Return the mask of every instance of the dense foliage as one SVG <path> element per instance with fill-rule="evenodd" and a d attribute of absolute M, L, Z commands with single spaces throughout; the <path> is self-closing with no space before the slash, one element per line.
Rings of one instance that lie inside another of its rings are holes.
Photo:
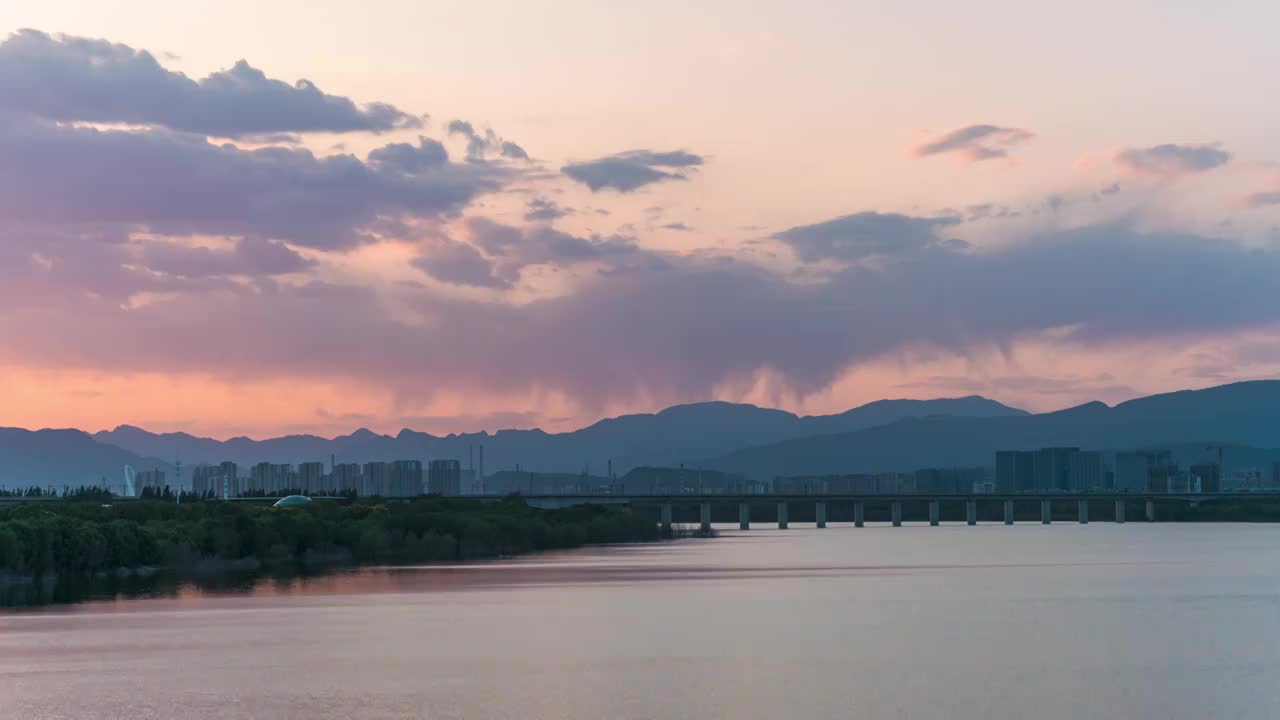
<path fill-rule="evenodd" d="M 424 497 L 408 502 L 354 501 L 322 501 L 281 509 L 253 502 L 196 502 L 179 505 L 149 501 L 105 503 L 71 499 L 0 506 L 0 575 L 83 574 L 137 567 L 164 567 L 178 570 L 219 563 L 312 564 L 331 562 L 413 562 L 461 560 L 599 543 L 657 540 L 659 531 L 653 521 L 620 509 L 587 506 L 558 510 L 532 509 L 517 497 L 498 502 L 451 498 Z"/>
<path fill-rule="evenodd" d="M 1178 522 L 1280 522 L 1280 498 L 1275 497 L 1242 495 L 1238 497 L 1228 497 L 1192 504 L 1181 502 L 1162 500 L 1157 500 L 1157 518 Z"/>

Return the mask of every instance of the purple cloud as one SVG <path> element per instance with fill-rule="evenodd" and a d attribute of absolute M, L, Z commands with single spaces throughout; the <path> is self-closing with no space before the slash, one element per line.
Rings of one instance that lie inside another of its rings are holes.
<path fill-rule="evenodd" d="M 441 385 L 498 392 L 559 391 L 588 405 L 637 397 L 698 398 L 720 383 L 768 367 L 800 393 L 826 388 L 848 365 L 910 347 L 968 348 L 1006 344 L 1025 334 L 1072 325 L 1074 341 L 1083 343 L 1273 326 L 1280 321 L 1280 255 L 1192 235 L 1144 234 L 1122 226 L 1100 226 L 1033 237 L 1000 249 L 959 251 L 946 244 L 927 244 L 874 268 L 856 265 L 831 274 L 822 282 L 794 283 L 778 273 L 728 258 L 665 256 L 648 265 L 651 254 L 636 249 L 597 261 L 630 263 L 622 273 L 588 273 L 560 296 L 518 304 L 460 299 L 414 285 L 279 284 L 271 289 L 193 284 L 131 309 L 85 297 L 20 313 L 0 313 L 0 361 L 143 370 L 206 370 L 224 366 L 218 348 L 238 347 L 236 372 L 267 376 L 359 377 L 420 396 Z M 489 226 L 472 235 L 473 248 L 494 266 L 426 265 L 441 275 L 498 285 L 497 259 L 559 252 L 570 259 L 604 251 L 555 249 L 528 251 L 528 230 Z M 1199 293 L 1167 293 L 1191 276 L 1197 277 Z"/>
<path fill-rule="evenodd" d="M 443 240 L 434 244 L 429 251 L 411 260 L 411 264 L 438 281 L 451 284 L 502 289 L 506 289 L 512 286 L 512 279 L 499 277 L 496 273 L 494 263 L 487 258 L 471 245 L 450 240 Z"/>
<path fill-rule="evenodd" d="M 367 131 L 377 133 L 398 129 L 422 127 L 422 120 L 384 102 L 358 106 L 348 98 L 327 94 L 305 79 L 293 84 L 270 78 L 241 59 L 231 68 L 197 81 L 162 67 L 151 53 L 103 40 L 61 35 L 53 36 L 34 30 L 20 30 L 0 44 L 0 92 L 5 110 L 30 113 L 57 122 L 77 121 L 152 125 L 211 136 L 236 138 L 283 133 Z"/>
<path fill-rule="evenodd" d="M 1251 194 L 1247 196 L 1245 201 L 1247 206 L 1252 208 L 1256 208 L 1273 205 L 1280 205 L 1280 191 L 1264 192 Z"/>
<path fill-rule="evenodd" d="M 631 237 L 603 236 L 578 237 L 541 224 L 523 228 L 500 224 L 483 216 L 465 221 L 470 244 L 450 240 L 428 243 L 412 264 L 437 280 L 455 284 L 500 288 L 510 288 L 519 278 L 524 268 L 535 265 L 565 267 L 594 262 L 604 274 L 620 274 L 638 267 L 653 267 L 663 263 L 661 255 L 641 249 Z"/>
<path fill-rule="evenodd" d="M 573 235 L 548 223 L 567 211 L 549 201 L 531 201 L 525 211 L 535 223 L 521 228 L 474 216 L 457 224 L 455 237 L 431 237 L 432 232 L 517 176 L 501 160 L 523 160 L 523 149 L 461 121 L 448 129 L 468 140 L 467 162 L 454 162 L 439 140 L 389 143 L 360 158 L 347 154 L 323 157 L 296 146 L 252 150 L 207 141 L 205 132 L 246 138 L 328 127 L 365 123 L 388 130 L 402 120 L 369 120 L 385 110 L 331 102 L 312 87 L 277 84 L 246 65 L 197 83 L 165 70 L 147 54 L 94 41 L 21 34 L 0 46 L 0 240 L 0 364 L 128 371 L 219 371 L 257 377 L 352 378 L 408 396 L 423 397 L 443 387 L 517 393 L 547 391 L 600 407 L 615 399 L 705 397 L 711 389 L 766 367 L 802 394 L 829 386 L 850 364 L 911 348 L 1001 347 L 1027 334 L 1069 326 L 1078 343 L 1277 326 L 1280 322 L 1280 254 L 1192 235 L 1142 233 L 1127 225 L 1106 225 L 1011 239 L 995 248 L 973 248 L 945 236 L 959 218 L 861 212 L 791 228 L 772 236 L 805 262 L 831 262 L 831 271 L 799 282 L 788 273 L 708 251 L 686 255 L 653 251 L 627 236 Z M 479 298 L 428 282 L 389 282 L 349 270 L 340 251 L 384 239 L 419 243 L 410 265 L 441 284 L 508 290 L 533 266 L 567 270 L 554 295 L 510 301 L 494 292 Z M 705 162 L 692 152 L 637 150 L 564 166 L 563 174 L 595 191 L 631 192 L 653 183 L 684 179 Z M 922 145 L 917 154 L 959 153 L 977 160 L 1001 157 L 1031 134 L 1014 128 L 973 125 Z M 223 108 L 196 119 L 123 93 L 128 88 Z M 274 119 L 226 120 L 248 99 L 278 109 Z M 99 129 L 58 123 L 62 118 L 149 124 L 148 130 Z M 1006 207 L 969 207 L 968 218 L 1002 217 Z M 1196 293 L 1168 292 L 1194 278 Z M 1203 153 L 1177 161 L 1205 166 Z M 186 236 L 214 236 L 207 248 Z M 40 69 L 29 78 L 15 69 Z"/>
<path fill-rule="evenodd" d="M 455 213 L 481 193 L 497 190 L 507 177 L 501 169 L 446 162 L 438 143 L 423 138 L 417 147 L 398 143 L 373 151 L 366 162 L 349 155 L 318 157 L 307 150 L 270 147 L 251 151 L 208 142 L 202 137 L 162 130 L 125 131 L 54 125 L 31 118 L 0 112 L 0 216 L 20 221 L 58 223 L 128 223 L 157 233 L 250 236 L 280 239 L 309 247 L 346 248 L 367 240 L 362 230 L 384 217 L 430 217 Z"/>
<path fill-rule="evenodd" d="M 504 225 L 483 217 L 469 218 L 467 224 L 471 242 L 498 260 L 500 273 L 513 278 L 526 266 L 544 264 L 563 266 L 587 262 L 606 263 L 610 271 L 623 271 L 628 265 L 628 261 L 642 255 L 655 255 L 640 248 L 631 237 L 593 235 L 589 237 L 579 237 L 545 226 L 535 226 L 520 228 Z"/>
<path fill-rule="evenodd" d="M 447 132 L 451 135 L 461 135 L 467 139 L 467 161 L 475 163 L 485 162 L 487 154 L 492 151 L 497 153 L 500 157 L 511 160 L 529 161 L 531 156 L 518 144 L 503 139 L 490 129 L 480 134 L 469 121 L 453 120 L 447 125 Z"/>
<path fill-rule="evenodd" d="M 960 222 L 956 217 L 921 218 L 890 213 L 862 212 L 811 225 L 796 227 L 777 233 L 773 237 L 788 245 L 801 261 L 810 262 L 826 260 L 855 261 L 871 257 L 902 255 L 938 245 L 944 241 L 936 234 L 938 228 L 954 225 Z"/>
<path fill-rule="evenodd" d="M 536 198 L 529 201 L 524 217 L 525 221 L 552 221 L 571 214 L 574 212 L 573 208 L 562 207 L 552 200 L 540 198 Z"/>
<path fill-rule="evenodd" d="M 1170 177 L 1207 171 L 1224 165 L 1231 160 L 1231 154 L 1222 150 L 1216 145 L 1189 145 L 1163 144 L 1145 148 L 1128 148 L 1115 153 L 1115 162 L 1127 170 L 1141 174 Z"/>
<path fill-rule="evenodd" d="M 1007 157 L 1009 147 L 1025 142 L 1033 138 L 1034 134 L 1024 129 L 983 124 L 964 127 L 942 135 L 913 149 L 913 154 L 920 157 L 949 153 L 957 153 L 974 162 Z"/>
<path fill-rule="evenodd" d="M 634 150 L 594 160 L 568 164 L 561 168 L 561 172 L 570 178 L 585 185 L 594 193 L 604 189 L 613 189 L 623 193 L 631 192 L 651 183 L 673 180 L 684 180 L 687 176 L 684 171 L 701 166 L 704 162 L 703 157 L 683 151 L 660 152 L 649 150 Z"/>
<path fill-rule="evenodd" d="M 142 261 L 150 270 L 190 278 L 239 275 L 252 276 L 267 276 L 302 272 L 314 266 L 314 262 L 308 260 L 286 245 L 277 241 L 248 237 L 239 239 L 230 249 L 213 249 L 208 247 L 187 245 L 170 241 L 151 241 L 143 246 Z"/>
<path fill-rule="evenodd" d="M 429 172 L 447 164 L 449 159 L 448 153 L 441 142 L 420 135 L 417 146 L 406 143 L 394 143 L 369 151 L 368 160 L 371 165 L 411 175 L 417 175 Z"/>

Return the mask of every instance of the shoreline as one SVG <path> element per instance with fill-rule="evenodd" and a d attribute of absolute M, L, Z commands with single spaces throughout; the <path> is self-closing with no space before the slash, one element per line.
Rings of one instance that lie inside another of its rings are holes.
<path fill-rule="evenodd" d="M 206 502 L 178 505 L 152 501 L 113 505 L 73 500 L 0 507 L 0 578 L 32 582 L 42 578 L 119 579 L 163 573 L 188 577 L 284 570 L 305 571 L 355 565 L 459 561 L 607 543 L 659 540 L 663 534 L 653 520 L 628 508 L 589 506 L 550 510 L 533 508 L 517 497 L 498 502 L 424 496 L 408 502 L 389 503 L 379 498 L 329 502 L 320 501 L 279 508 L 249 504 Z"/>
<path fill-rule="evenodd" d="M 61 574 L 26 575 L 0 574 L 0 613 L 31 611 L 96 602 L 175 594 L 183 588 L 194 587 L 204 593 L 247 591 L 265 581 L 318 580 L 347 573 L 382 570 L 391 571 L 406 565 L 378 561 L 362 562 L 350 557 L 342 558 L 334 557 L 302 563 L 267 564 L 253 557 L 230 562 L 213 559 L 183 567 L 146 566 L 103 571 L 87 575 Z M 454 566 L 531 557 L 552 552 L 571 552 L 601 547 L 657 544 L 676 540 L 717 537 L 718 531 L 705 532 L 694 526 L 677 526 L 673 534 L 645 540 L 593 543 L 572 547 L 552 548 L 451 560 L 420 561 L 411 563 L 414 568 L 446 569 Z"/>

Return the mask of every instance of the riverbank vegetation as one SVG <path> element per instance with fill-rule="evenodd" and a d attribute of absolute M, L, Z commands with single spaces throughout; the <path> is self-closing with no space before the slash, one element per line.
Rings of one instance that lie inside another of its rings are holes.
<path fill-rule="evenodd" d="M 178 505 L 159 501 L 109 502 L 71 499 L 0 506 L 0 576 L 37 577 L 44 575 L 84 575 L 142 569 L 189 571 L 270 567 L 307 567 L 351 563 L 402 563 L 458 561 L 588 545 L 659 540 L 660 530 L 652 520 L 622 508 L 583 506 L 558 510 L 536 510 L 515 496 L 499 502 L 456 498 L 423 497 L 407 502 L 385 502 L 375 499 L 352 501 L 319 501 L 283 509 L 252 502 L 200 502 Z"/>

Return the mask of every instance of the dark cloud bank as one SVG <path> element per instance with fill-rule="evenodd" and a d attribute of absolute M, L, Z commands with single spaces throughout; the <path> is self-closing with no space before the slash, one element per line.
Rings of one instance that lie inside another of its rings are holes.
<path fill-rule="evenodd" d="M 848 364 L 920 344 L 959 351 L 979 346 L 1003 346 L 1020 335 L 1053 327 L 1078 326 L 1073 337 L 1083 342 L 1221 331 L 1269 325 L 1280 321 L 1280 256 L 1192 235 L 1148 235 L 1118 225 L 1045 235 L 999 252 L 981 252 L 940 241 L 908 240 L 899 246 L 876 244 L 877 266 L 852 265 L 821 282 L 795 283 L 776 273 L 728 258 L 655 256 L 636 247 L 599 248 L 588 239 L 539 238 L 520 228 L 481 227 L 473 240 L 421 264 L 424 270 L 450 281 L 503 287 L 516 277 L 523 262 L 600 264 L 572 294 L 521 305 L 463 300 L 406 286 L 391 300 L 375 288 L 314 282 L 303 286 L 195 288 L 131 310 L 86 298 L 72 307 L 54 305 L 0 318 L 0 359 L 69 366 L 105 364 L 129 369 L 203 370 L 226 362 L 225 348 L 234 346 L 237 371 L 258 375 L 353 376 L 425 394 L 438 385 L 518 392 L 533 387 L 554 388 L 589 403 L 647 392 L 699 398 L 717 383 L 765 366 L 778 371 L 798 391 L 814 391 L 831 383 Z M 819 255 L 830 258 L 862 257 L 867 239 L 852 235 L 847 243 L 824 237 Z M 796 228 L 780 235 L 808 238 L 851 223 L 844 217 L 836 225 Z M 908 239 L 926 219 L 892 216 L 872 224 L 899 224 Z M 41 281 L 54 282 L 54 268 L 28 267 Z"/>

